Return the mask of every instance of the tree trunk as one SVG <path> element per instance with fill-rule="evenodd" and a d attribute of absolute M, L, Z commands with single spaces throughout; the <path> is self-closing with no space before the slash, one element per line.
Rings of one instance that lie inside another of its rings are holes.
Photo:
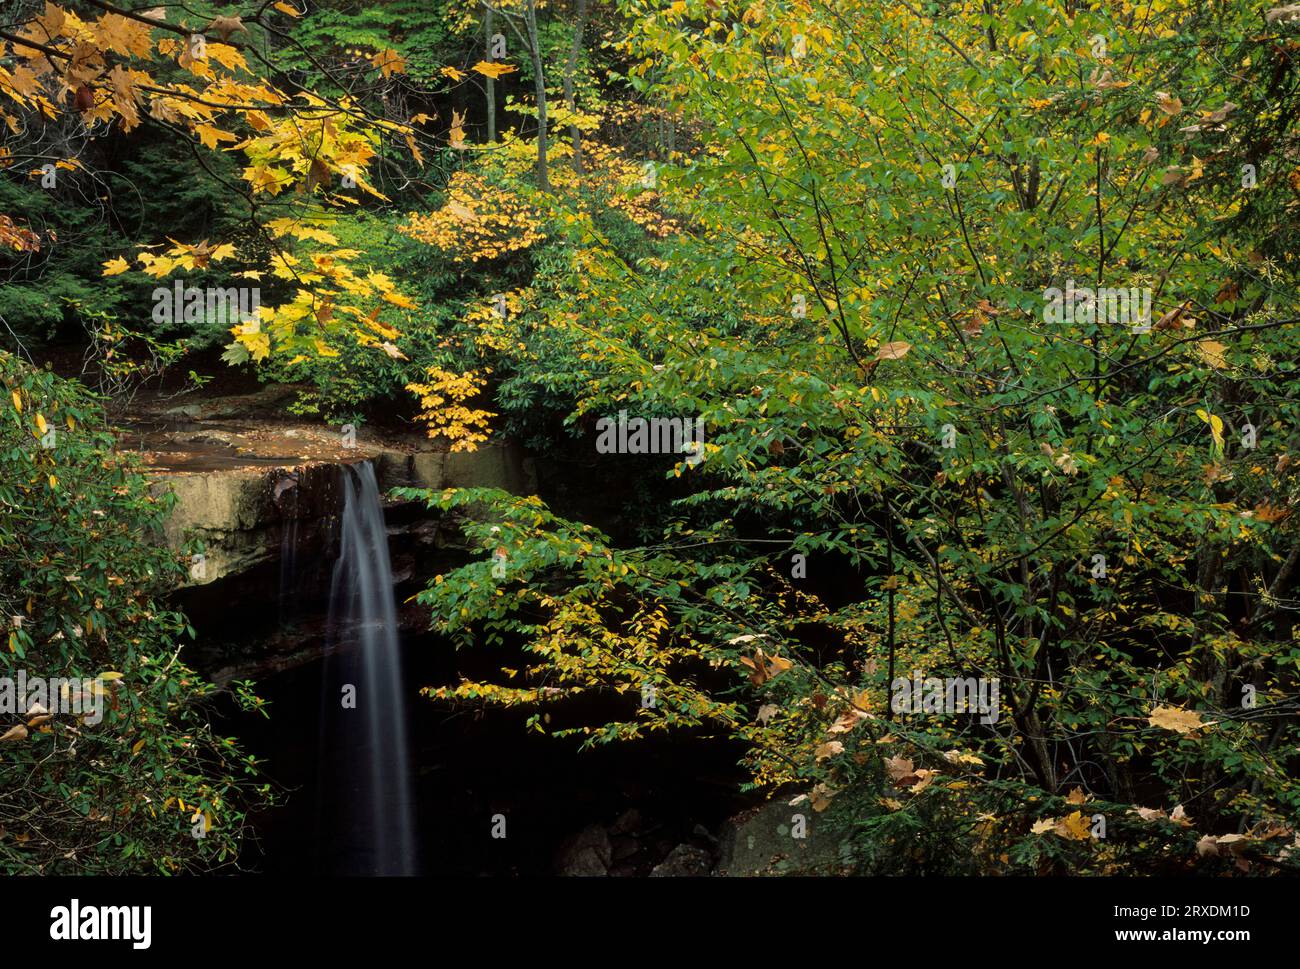
<path fill-rule="evenodd" d="M 494 81 L 489 75 L 486 79 L 487 141 L 493 144 L 496 140 L 496 111 Z M 491 61 L 493 56 L 492 51 L 492 43 L 494 16 L 492 8 L 488 7 L 485 13 L 485 59 Z"/>
<path fill-rule="evenodd" d="M 526 26 L 534 71 L 538 116 L 537 151 L 536 174 L 539 187 L 544 191 L 550 191 L 547 165 L 548 137 L 547 124 L 547 107 L 544 75 L 537 29 L 536 10 L 535 0 L 528 0 L 526 11 Z"/>
<path fill-rule="evenodd" d="M 577 67 L 577 63 L 582 51 L 586 21 L 588 12 L 588 0 L 578 0 L 577 15 L 573 40 L 568 59 L 564 81 L 564 95 L 566 104 L 570 112 L 576 111 L 573 77 Z M 583 170 L 583 163 L 580 132 L 576 124 L 570 123 L 570 131 L 573 147 L 573 168 L 580 174 Z"/>

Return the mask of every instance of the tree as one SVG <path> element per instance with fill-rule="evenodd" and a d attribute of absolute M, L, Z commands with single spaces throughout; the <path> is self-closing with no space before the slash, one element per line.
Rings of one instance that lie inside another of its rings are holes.
<path fill-rule="evenodd" d="M 493 518 L 470 527 L 486 559 L 443 576 L 424 593 L 442 628 L 464 637 L 519 636 L 535 660 L 517 674 L 433 691 L 437 700 L 541 707 L 582 694 L 624 696 L 621 714 L 566 730 L 596 744 L 678 727 L 725 730 L 745 740 L 758 784 L 793 785 L 857 834 L 865 869 L 1101 871 L 1293 865 L 1295 702 L 1300 686 L 1291 622 L 1278 607 L 1293 579 L 1295 274 L 1275 240 L 1294 234 L 1291 25 L 1278 17 L 1264 34 L 1246 9 L 1121 4 L 1085 10 L 1031 2 L 933 14 L 911 7 L 752 4 L 731 24 L 709 2 L 631 6 L 633 75 L 686 119 L 704 143 L 685 169 L 663 171 L 664 190 L 693 232 L 671 238 L 657 260 L 629 259 L 592 231 L 542 329 L 571 344 L 572 426 L 617 413 L 705 420 L 704 463 L 661 458 L 668 482 L 637 523 L 655 538 L 614 537 L 527 500 L 479 491 L 427 494 L 432 505 L 455 510 L 490 501 Z M 999 696 L 978 716 L 944 709 L 944 682 L 996 684 Z M 939 682 L 937 707 L 909 706 L 913 683 Z M 1090 833 L 1094 812 L 1109 819 L 1105 840 Z M 505 580 L 491 571 L 504 548 Z"/>

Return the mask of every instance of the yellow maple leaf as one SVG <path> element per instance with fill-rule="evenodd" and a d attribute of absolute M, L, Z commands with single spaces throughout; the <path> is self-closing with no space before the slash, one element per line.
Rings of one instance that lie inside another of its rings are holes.
<path fill-rule="evenodd" d="M 199 124 L 194 128 L 200 139 L 207 148 L 215 150 L 221 142 L 237 142 L 238 138 L 232 133 L 219 129 L 212 125 L 206 124 Z"/>
<path fill-rule="evenodd" d="M 1059 836 L 1071 840 L 1086 840 L 1091 836 L 1087 820 L 1081 812 L 1075 811 L 1059 821 L 1052 830 Z"/>
<path fill-rule="evenodd" d="M 496 62 L 480 61 L 470 69 L 490 78 L 497 79 L 506 74 L 514 72 L 518 69 L 515 66 L 501 62 Z"/>
<path fill-rule="evenodd" d="M 370 58 L 371 65 L 381 70 L 382 76 L 387 77 L 395 73 L 406 73 L 406 62 L 399 53 L 391 49 L 383 49 Z"/>

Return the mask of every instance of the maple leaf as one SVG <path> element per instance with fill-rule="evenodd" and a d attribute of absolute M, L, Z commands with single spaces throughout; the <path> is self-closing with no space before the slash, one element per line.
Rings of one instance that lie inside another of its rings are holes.
<path fill-rule="evenodd" d="M 811 794 L 812 805 L 815 811 L 821 812 L 830 806 L 831 800 L 836 792 L 823 783 L 819 783 L 814 788 Z"/>
<path fill-rule="evenodd" d="M 465 136 L 463 127 L 464 119 L 464 112 L 458 112 L 453 109 L 452 118 L 449 134 L 449 140 L 452 148 L 461 148 L 465 147 Z"/>
<path fill-rule="evenodd" d="M 243 25 L 240 15 L 217 16 L 205 27 L 205 32 L 213 32 L 220 36 L 223 43 L 227 42 L 233 33 L 242 32 L 247 32 L 247 28 Z"/>
<path fill-rule="evenodd" d="M 370 59 L 371 64 L 380 70 L 383 77 L 389 77 L 392 73 L 406 73 L 406 62 L 397 51 L 390 49 L 384 49 L 373 55 Z"/>
<path fill-rule="evenodd" d="M 407 132 L 404 136 L 407 145 L 414 159 L 420 167 L 423 167 L 424 161 L 424 157 L 416 143 L 413 134 Z"/>
<path fill-rule="evenodd" d="M 889 779 L 896 783 L 907 783 L 916 777 L 912 760 L 899 756 L 883 759 Z"/>
<path fill-rule="evenodd" d="M 501 62 L 496 62 L 480 61 L 470 69 L 489 78 L 498 79 L 504 75 L 514 72 L 519 68 L 512 65 Z"/>
<path fill-rule="evenodd" d="M 1087 820 L 1081 812 L 1075 811 L 1060 820 L 1053 829 L 1058 836 L 1071 840 L 1086 840 L 1091 836 Z"/>
<path fill-rule="evenodd" d="M 818 746 L 815 751 L 815 760 L 821 761 L 844 752 L 844 745 L 839 741 L 828 741 Z"/>
<path fill-rule="evenodd" d="M 219 129 L 212 125 L 206 124 L 196 125 L 195 131 L 198 135 L 201 142 L 205 147 L 215 150 L 221 142 L 235 142 L 239 139 L 232 133 Z"/>
<path fill-rule="evenodd" d="M 125 258 L 119 256 L 103 263 L 103 276 L 111 276 L 120 274 L 129 271 L 130 267 Z"/>
<path fill-rule="evenodd" d="M 1189 734 L 1205 726 L 1199 714 L 1193 711 L 1188 711 L 1162 704 L 1154 709 L 1148 719 L 1150 726 L 1173 731 L 1183 734 Z"/>
<path fill-rule="evenodd" d="M 758 649 L 752 658 L 748 657 L 741 657 L 740 662 L 751 669 L 750 678 L 754 685 L 760 685 L 792 667 L 792 662 L 779 656 L 766 657 L 762 649 Z"/>

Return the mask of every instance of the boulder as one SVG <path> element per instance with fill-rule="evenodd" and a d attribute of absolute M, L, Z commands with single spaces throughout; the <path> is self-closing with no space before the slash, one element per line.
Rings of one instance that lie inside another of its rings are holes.
<path fill-rule="evenodd" d="M 591 877 L 602 877 L 608 875 L 612 859 L 612 847 L 607 831 L 599 825 L 590 825 L 563 843 L 556 853 L 555 869 L 557 874 L 564 876 Z"/>
<path fill-rule="evenodd" d="M 814 811 L 808 803 L 792 806 L 785 800 L 777 800 L 743 813 L 726 822 L 719 838 L 719 859 L 713 874 L 721 876 L 840 874 L 852 863 L 850 846 L 841 834 L 829 831 L 823 816 Z"/>
<path fill-rule="evenodd" d="M 651 870 L 650 877 L 699 877 L 709 875 L 712 864 L 712 856 L 706 851 L 690 844 L 678 844 L 663 861 Z"/>

